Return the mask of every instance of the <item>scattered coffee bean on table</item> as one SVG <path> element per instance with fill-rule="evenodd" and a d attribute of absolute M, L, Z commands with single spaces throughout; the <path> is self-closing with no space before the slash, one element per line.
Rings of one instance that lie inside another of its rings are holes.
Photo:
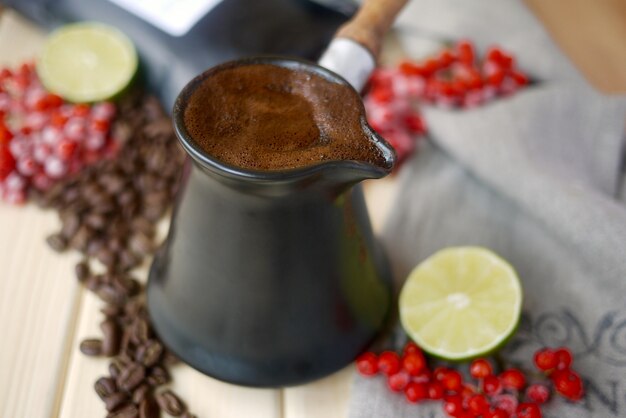
<path fill-rule="evenodd" d="M 62 225 L 59 231 L 47 238 L 48 245 L 57 252 L 70 248 L 82 253 L 86 258 L 75 266 L 76 278 L 106 303 L 101 310 L 104 317 L 100 326 L 102 337 L 86 339 L 80 345 L 80 351 L 87 355 L 111 357 L 108 376 L 102 377 L 95 382 L 94 389 L 103 402 L 110 418 L 159 418 L 162 411 L 173 416 L 194 417 L 179 398 L 170 389 L 157 394 L 158 387 L 170 382 L 169 366 L 177 362 L 176 358 L 166 350 L 153 331 L 147 313 L 143 286 L 131 272 L 157 249 L 156 224 L 167 214 L 177 188 L 184 158 L 184 154 L 175 137 L 170 119 L 165 113 L 156 98 L 136 91 L 127 95 L 119 104 L 118 115 L 112 127 L 114 137 L 118 139 L 120 148 L 115 158 L 102 160 L 86 168 L 78 174 L 59 183 L 45 193 L 34 192 L 33 198 L 43 207 L 54 209 L 58 212 Z M 89 267 L 96 260 L 105 267 L 105 272 L 96 274 Z"/>

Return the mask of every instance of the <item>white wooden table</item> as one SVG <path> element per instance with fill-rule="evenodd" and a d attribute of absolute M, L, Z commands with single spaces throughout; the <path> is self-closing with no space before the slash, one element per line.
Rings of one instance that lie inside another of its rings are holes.
<path fill-rule="evenodd" d="M 56 216 L 32 206 L 12 207 L 0 202 L 0 418 L 92 418 L 104 416 L 104 408 L 92 388 L 94 380 L 105 373 L 107 361 L 87 358 L 78 351 L 78 344 L 85 337 L 99 335 L 100 303 L 95 296 L 80 287 L 74 277 L 73 267 L 78 259 L 78 254 L 59 255 L 48 249 L 43 239 L 58 226 Z M 173 388 L 189 405 L 191 410 L 202 418 L 252 417 L 257 418 L 326 418 L 345 417 L 353 371 L 352 366 L 313 384 L 281 390 L 264 390 L 244 388 L 220 382 L 202 375 L 188 367 L 182 365 L 175 368 Z M 623 64 L 626 52 L 623 47 L 623 36 L 626 32 L 626 7 L 622 0 L 600 0 L 593 2 L 582 0 L 554 0 L 550 2 L 525 0 L 591 82 L 604 91 L 626 92 L 626 79 Z M 45 34 L 12 12 L 0 10 L 0 66 L 17 64 L 36 55 Z M 366 198 L 375 230 L 379 230 L 395 194 L 396 182 L 390 178 L 367 183 Z M 399 52 L 387 47 L 383 61 L 392 62 Z M 564 12 L 573 19 L 562 19 Z"/>
<path fill-rule="evenodd" d="M 79 342 L 87 336 L 99 336 L 100 302 L 93 294 L 79 286 L 72 270 L 79 257 L 77 253 L 60 255 L 50 250 L 45 243 L 45 237 L 56 229 L 59 221 L 54 213 L 41 210 L 33 205 L 15 208 L 0 202 L 0 418 L 45 418 L 49 417 L 82 418 L 102 417 L 106 414 L 103 405 L 93 390 L 94 380 L 105 374 L 108 363 L 106 359 L 87 358 L 78 351 Z M 251 389 L 224 383 L 205 376 L 185 365 L 173 368 L 173 389 L 188 403 L 190 410 L 202 418 L 226 417 L 284 418 L 345 417 L 353 369 L 349 367 L 327 378 L 308 385 L 280 390 Z M 0 15 L 0 66 L 13 65 L 35 56 L 45 34 L 10 10 Z M 380 225 L 387 207 L 388 197 L 393 191 L 393 179 L 367 185 L 368 200 L 378 202 L 370 205 L 376 228 Z"/>

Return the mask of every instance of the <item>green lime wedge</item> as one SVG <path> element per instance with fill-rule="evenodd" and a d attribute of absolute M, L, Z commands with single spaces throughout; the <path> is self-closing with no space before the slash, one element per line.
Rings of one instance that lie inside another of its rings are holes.
<path fill-rule="evenodd" d="M 36 66 L 38 75 L 46 88 L 72 102 L 93 102 L 109 99 L 119 94 L 130 84 L 137 70 L 138 60 L 136 51 L 131 41 L 119 30 L 103 24 L 92 22 L 84 22 L 64 26 L 56 30 L 47 38 Z"/>
<path fill-rule="evenodd" d="M 478 247 L 453 247 L 439 251 L 418 265 L 410 274 L 400 293 L 399 306 L 401 323 L 409 336 L 428 353 L 447 360 L 462 360 L 485 355 L 500 347 L 516 329 L 521 313 L 523 294 L 518 276 L 510 264 L 489 250 Z"/>

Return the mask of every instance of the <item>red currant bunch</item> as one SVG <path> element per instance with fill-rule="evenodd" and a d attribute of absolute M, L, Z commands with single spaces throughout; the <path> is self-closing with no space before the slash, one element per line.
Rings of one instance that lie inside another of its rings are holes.
<path fill-rule="evenodd" d="M 33 63 L 25 63 L 15 70 L 4 68 L 0 70 L 0 198 L 15 204 L 24 203 L 29 188 L 47 190 L 58 180 L 78 172 L 85 166 L 106 157 L 112 156 L 117 149 L 117 142 L 111 138 L 110 125 L 116 110 L 112 103 L 104 102 L 92 105 L 67 103 L 57 95 L 46 91 L 39 80 Z"/>
<path fill-rule="evenodd" d="M 483 58 L 479 57 L 472 42 L 464 39 L 456 44 L 422 61 L 404 61 L 394 68 L 383 68 L 375 70 L 370 79 L 368 89 L 364 99 L 368 120 L 371 126 L 383 136 L 395 149 L 400 162 L 410 155 L 416 147 L 416 137 L 423 136 L 427 130 L 424 120 L 414 106 L 416 102 L 448 108 L 473 108 L 489 102 L 498 96 L 508 96 L 530 83 L 528 76 L 517 68 L 514 57 L 509 53 L 498 47 L 490 47 Z"/>
<path fill-rule="evenodd" d="M 423 352 L 414 342 L 408 342 L 400 354 L 392 351 L 386 351 L 378 355 L 367 351 L 356 359 L 357 370 L 364 376 L 385 375 L 390 390 L 403 393 L 409 403 L 418 403 L 429 400 L 441 401 L 444 411 L 448 416 L 458 418 L 542 418 L 541 406 L 550 399 L 552 389 L 569 400 L 579 400 L 584 393 L 582 382 L 578 374 L 571 369 L 573 357 L 570 351 L 565 348 L 552 349 L 546 348 L 539 350 L 534 357 L 535 364 L 547 379 L 543 382 L 528 383 L 528 377 L 521 369 L 509 368 L 497 373 L 489 360 L 483 358 L 475 359 L 469 366 L 470 380 L 465 380 L 460 371 L 447 367 L 438 367 L 431 370 Z"/>

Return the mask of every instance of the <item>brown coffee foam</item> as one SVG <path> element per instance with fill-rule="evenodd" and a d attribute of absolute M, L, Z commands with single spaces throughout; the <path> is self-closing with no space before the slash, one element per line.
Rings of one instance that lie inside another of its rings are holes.
<path fill-rule="evenodd" d="M 360 99 L 349 87 L 331 81 L 311 72 L 290 69 L 270 64 L 251 64 L 221 69 L 207 77 L 192 94 L 184 111 L 184 122 L 191 139 L 207 154 L 226 163 L 246 169 L 261 170 L 278 170 L 310 166 L 323 161 L 336 160 L 355 160 L 385 166 L 385 160 L 381 152 L 363 132 L 360 117 L 361 106 Z"/>

